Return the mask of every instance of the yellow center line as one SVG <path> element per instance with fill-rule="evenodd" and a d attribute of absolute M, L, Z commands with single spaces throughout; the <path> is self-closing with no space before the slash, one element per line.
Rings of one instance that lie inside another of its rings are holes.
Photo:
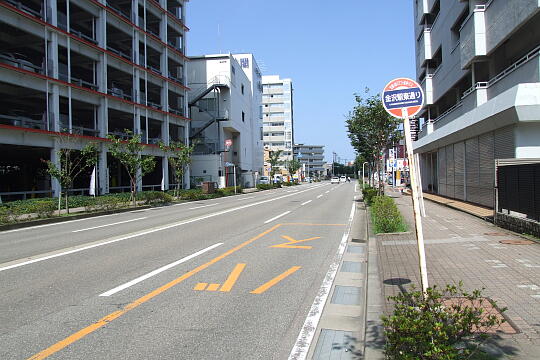
<path fill-rule="evenodd" d="M 269 229 L 231 249 L 217 257 L 158 288 L 127 305 L 122 309 L 114 312 L 104 317 L 98 321 L 80 330 L 51 346 L 32 356 L 28 360 L 44 359 L 86 336 L 87 335 L 103 327 L 112 321 L 155 297 L 196 274 L 248 245 L 272 232 L 281 226 L 281 224 L 277 224 Z"/>
<path fill-rule="evenodd" d="M 241 273 L 247 265 L 244 263 L 240 263 L 235 266 L 235 267 L 226 280 L 220 289 L 221 292 L 230 292 L 232 288 L 236 282 Z"/>
<path fill-rule="evenodd" d="M 253 294 L 259 294 L 263 293 L 270 288 L 279 282 L 287 277 L 301 268 L 300 266 L 295 266 L 276 277 L 252 291 L 250 292 Z"/>
<path fill-rule="evenodd" d="M 213 283 L 213 284 L 208 285 L 207 289 L 205 290 L 210 291 L 217 291 L 220 285 L 220 284 Z"/>

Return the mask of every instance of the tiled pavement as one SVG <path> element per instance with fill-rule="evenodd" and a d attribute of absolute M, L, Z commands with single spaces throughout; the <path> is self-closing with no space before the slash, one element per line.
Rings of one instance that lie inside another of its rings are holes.
<path fill-rule="evenodd" d="M 483 289 L 483 295 L 496 301 L 499 306 L 509 308 L 504 314 L 511 324 L 518 330 L 518 334 L 500 334 L 493 350 L 500 358 L 519 359 L 540 359 L 540 244 L 524 245 L 503 245 L 498 241 L 510 239 L 522 239 L 518 236 L 471 215 L 427 200 L 425 204 L 427 217 L 422 218 L 426 250 L 429 285 L 463 282 L 465 290 Z M 414 230 L 411 196 L 403 196 L 398 193 L 390 193 L 397 203 L 409 226 L 411 233 L 376 236 L 380 277 L 383 282 L 383 293 L 385 297 L 398 294 L 400 287 L 408 288 L 413 283 L 419 289 L 418 258 Z M 386 300 L 385 311 L 391 311 L 391 304 Z"/>

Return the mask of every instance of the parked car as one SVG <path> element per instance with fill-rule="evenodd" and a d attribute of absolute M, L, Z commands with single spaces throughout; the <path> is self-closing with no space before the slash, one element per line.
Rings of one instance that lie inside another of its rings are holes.
<path fill-rule="evenodd" d="M 338 183 L 340 183 L 340 178 L 338 177 L 332 177 L 331 180 L 331 184 Z"/>
<path fill-rule="evenodd" d="M 270 184 L 270 181 L 268 177 L 266 176 L 261 176 L 259 180 L 259 183 L 262 184 Z"/>

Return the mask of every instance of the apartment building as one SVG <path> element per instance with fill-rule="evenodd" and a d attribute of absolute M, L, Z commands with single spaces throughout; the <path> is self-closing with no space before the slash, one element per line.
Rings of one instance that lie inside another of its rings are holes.
<path fill-rule="evenodd" d="M 235 173 L 237 177 L 236 183 L 245 187 L 253 187 L 262 173 L 263 167 L 262 121 L 261 111 L 262 83 L 261 73 L 252 54 L 221 54 L 191 57 L 188 77 L 191 90 L 189 94 L 189 102 L 192 118 L 190 137 L 195 145 L 195 149 L 191 169 L 191 180 L 195 185 L 203 181 L 217 182 L 220 187 L 233 186 Z"/>
<path fill-rule="evenodd" d="M 281 161 L 285 162 L 293 158 L 294 133 L 293 126 L 293 89 L 291 79 L 280 79 L 279 75 L 262 76 L 263 90 L 262 99 L 263 109 L 263 140 L 265 148 L 271 151 L 282 151 Z"/>
<path fill-rule="evenodd" d="M 421 127 L 418 140 L 414 142 L 415 153 L 419 152 L 423 189 L 449 197 L 494 207 L 494 160 L 506 158 L 540 158 L 540 5 L 537 0 L 471 0 L 467 1 L 443 0 L 414 0 L 416 47 L 416 68 L 418 81 L 422 84 L 425 94 L 426 105 L 420 115 Z"/>
<path fill-rule="evenodd" d="M 324 146 L 319 145 L 295 144 L 293 148 L 294 153 L 294 157 L 302 164 L 301 170 L 304 177 L 316 177 L 325 176 L 326 172 L 324 167 L 325 163 L 324 158 Z"/>
<path fill-rule="evenodd" d="M 99 194 L 123 190 L 129 187 L 129 178 L 120 165 L 107 151 L 106 135 L 111 134 L 126 137 L 126 129 L 141 135 L 145 148 L 142 155 L 155 155 L 158 161 L 154 172 L 145 176 L 138 184 L 139 189 L 167 187 L 174 181 L 166 158 L 155 144 L 160 141 L 187 141 L 189 119 L 187 113 L 185 35 L 188 30 L 185 24 L 187 0 L 140 0 L 136 1 L 114 0 L 1 0 L 0 5 L 0 151 L 0 192 L 3 198 L 57 195 L 59 185 L 46 174 L 43 159 L 58 162 L 56 153 L 62 145 L 58 138 L 58 132 L 71 133 L 69 146 L 76 149 L 91 141 L 98 142 L 101 152 L 97 170 Z M 79 177 L 75 184 L 75 188 L 88 189 L 90 172 Z"/>

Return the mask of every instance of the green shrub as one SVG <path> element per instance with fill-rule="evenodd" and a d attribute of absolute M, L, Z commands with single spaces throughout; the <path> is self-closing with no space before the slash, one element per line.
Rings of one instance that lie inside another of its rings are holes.
<path fill-rule="evenodd" d="M 403 220 L 400 212 L 392 198 L 385 196 L 376 196 L 372 198 L 371 215 L 375 233 L 390 233 L 407 231 L 407 227 Z"/>
<path fill-rule="evenodd" d="M 448 360 L 469 359 L 477 353 L 482 342 L 488 339 L 486 332 L 496 330 L 505 320 L 501 318 L 485 312 L 481 304 L 490 300 L 482 298 L 480 290 L 475 290 L 471 293 L 464 292 L 461 281 L 458 286 L 448 284 L 441 292 L 436 286 L 427 289 L 427 295 L 424 300 L 422 292 L 413 290 L 388 298 L 395 302 L 394 310 L 391 316 L 382 316 L 386 338 L 385 351 L 386 359 L 395 360 Z M 507 309 L 499 309 L 502 313 Z"/>
<path fill-rule="evenodd" d="M 233 186 L 229 187 L 227 187 L 220 189 L 216 189 L 216 194 L 220 196 L 228 196 L 235 195 L 235 187 Z M 242 192 L 242 188 L 241 186 L 237 186 L 236 189 L 236 194 L 241 194 Z"/>
<path fill-rule="evenodd" d="M 256 187 L 257 189 L 262 190 L 269 190 L 274 188 L 272 184 L 257 184 Z"/>
<path fill-rule="evenodd" d="M 173 197 L 170 195 L 164 192 L 160 191 L 144 191 L 146 192 L 141 192 L 137 194 L 137 200 L 140 201 L 144 201 L 146 205 L 147 204 L 160 203 L 169 203 L 173 201 Z"/>
<path fill-rule="evenodd" d="M 373 197 L 377 196 L 378 194 L 378 190 L 369 186 L 362 189 L 363 198 L 364 202 L 368 205 L 371 205 L 372 203 Z"/>

